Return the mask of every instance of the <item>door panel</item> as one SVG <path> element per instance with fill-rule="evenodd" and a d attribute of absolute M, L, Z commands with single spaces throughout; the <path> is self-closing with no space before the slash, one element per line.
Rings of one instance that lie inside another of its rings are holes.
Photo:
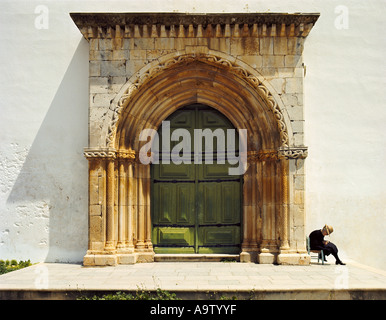
<path fill-rule="evenodd" d="M 195 229 L 191 228 L 165 227 L 158 227 L 153 230 L 153 241 L 156 243 L 155 252 L 160 253 L 195 253 L 194 243 L 195 233 Z"/>
<path fill-rule="evenodd" d="M 229 176 L 228 171 L 230 165 L 226 160 L 224 164 L 217 162 L 216 139 L 214 139 L 213 164 L 205 164 L 205 157 L 200 164 L 194 163 L 194 154 L 191 152 L 191 164 L 153 164 L 151 169 L 152 177 L 152 221 L 153 225 L 152 238 L 155 253 L 239 253 L 241 242 L 241 191 L 242 181 L 240 176 Z M 167 119 L 170 123 L 170 133 L 179 128 L 187 129 L 194 138 L 194 129 L 223 129 L 226 135 L 226 129 L 233 129 L 232 125 L 225 117 L 215 110 L 196 105 L 176 112 Z M 171 141 L 171 150 L 178 142 Z M 192 140 L 192 152 L 194 145 Z"/>
<path fill-rule="evenodd" d="M 199 253 L 232 253 L 239 252 L 241 243 L 240 234 L 240 213 L 241 209 L 240 202 L 240 183 L 236 181 L 230 182 L 202 182 L 198 184 L 198 197 L 202 200 L 197 204 L 198 226 L 198 247 Z"/>
<path fill-rule="evenodd" d="M 188 180 L 195 181 L 195 167 L 190 165 L 184 164 L 183 163 L 179 165 L 172 163 L 168 164 L 154 165 L 154 180 L 162 180 L 166 181 L 175 180 Z"/>
<path fill-rule="evenodd" d="M 176 224 L 185 224 L 194 225 L 195 221 L 195 188 L 194 184 L 178 183 L 176 186 L 176 197 L 177 195 L 176 204 Z"/>
<path fill-rule="evenodd" d="M 200 241 L 198 253 L 225 253 L 229 254 L 234 253 L 240 253 L 240 232 L 240 228 L 230 227 L 222 226 L 224 227 L 208 227 L 199 229 L 199 237 Z"/>

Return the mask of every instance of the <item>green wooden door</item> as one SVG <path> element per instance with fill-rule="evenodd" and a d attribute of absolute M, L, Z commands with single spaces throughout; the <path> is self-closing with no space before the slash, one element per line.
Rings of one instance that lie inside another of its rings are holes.
<path fill-rule="evenodd" d="M 186 146 L 190 145 L 191 154 L 182 153 L 178 155 L 184 159 L 189 159 L 190 163 L 175 164 L 171 160 L 169 165 L 162 162 L 162 155 L 159 164 L 153 164 L 151 169 L 152 179 L 152 242 L 156 253 L 239 253 L 241 240 L 241 210 L 242 176 L 229 176 L 228 171 L 229 165 L 228 161 L 219 161 L 226 155 L 226 129 L 235 129 L 227 118 L 214 109 L 201 105 L 194 105 L 179 110 L 169 117 L 171 136 L 176 129 L 185 129 L 185 133 L 189 132 L 191 139 L 185 139 Z M 202 140 L 202 152 L 194 153 L 194 147 L 198 140 L 194 138 L 194 129 L 224 130 L 225 136 L 225 149 L 218 150 L 219 146 L 213 138 L 213 149 L 208 151 L 206 140 Z M 183 140 L 170 141 L 170 150 Z M 160 128 L 159 133 L 161 145 L 167 137 L 163 137 Z M 207 163 L 205 156 L 209 156 L 213 159 L 212 163 Z M 197 161 L 197 156 L 202 156 L 202 162 Z M 164 150 L 160 146 L 161 154 Z"/>

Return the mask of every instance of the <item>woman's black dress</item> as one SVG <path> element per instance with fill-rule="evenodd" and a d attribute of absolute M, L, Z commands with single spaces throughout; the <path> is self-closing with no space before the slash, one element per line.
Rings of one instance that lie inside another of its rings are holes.
<path fill-rule="evenodd" d="M 326 244 L 323 243 L 324 239 L 324 235 L 323 235 L 321 230 L 315 230 L 309 235 L 310 241 L 310 246 L 311 250 L 323 250 L 324 255 L 327 256 L 331 254 L 336 258 L 337 256 L 338 250 L 336 246 L 336 245 L 331 242 L 329 242 Z"/>

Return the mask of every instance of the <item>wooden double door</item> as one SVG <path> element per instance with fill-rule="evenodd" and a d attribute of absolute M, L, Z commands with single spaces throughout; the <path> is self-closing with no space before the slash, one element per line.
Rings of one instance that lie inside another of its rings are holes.
<path fill-rule="evenodd" d="M 241 240 L 242 176 L 229 175 L 229 168 L 237 166 L 238 135 L 230 121 L 223 115 L 214 109 L 203 105 L 192 105 L 175 111 L 163 124 L 169 129 L 163 130 L 159 128 L 159 164 L 151 164 L 152 234 L 152 241 L 155 253 L 240 253 Z M 212 137 L 212 143 L 196 133 L 204 132 L 205 128 L 209 132 L 216 133 Z M 228 128 L 230 134 L 235 133 L 234 139 L 235 143 L 234 150 L 229 150 L 229 142 Z M 221 139 L 213 138 L 217 134 L 221 134 L 223 129 L 225 144 L 218 143 Z M 170 159 L 169 163 L 165 163 L 163 156 L 171 151 L 165 159 Z M 178 141 L 173 134 L 178 129 L 175 133 L 181 134 Z M 177 154 L 179 162 L 173 155 L 177 149 Z M 200 137 L 201 144 L 198 144 L 197 137 Z"/>

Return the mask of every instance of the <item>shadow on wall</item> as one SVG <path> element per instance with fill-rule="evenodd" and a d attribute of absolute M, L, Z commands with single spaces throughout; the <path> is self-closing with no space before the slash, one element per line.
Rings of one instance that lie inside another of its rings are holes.
<path fill-rule="evenodd" d="M 14 205 L 20 220 L 29 221 L 19 233 L 18 238 L 11 240 L 15 242 L 24 242 L 28 239 L 30 248 L 40 251 L 48 252 L 45 261 L 50 262 L 74 262 L 81 261 L 87 249 L 88 220 L 87 215 L 88 190 L 87 161 L 83 155 L 83 148 L 87 146 L 88 134 L 88 42 L 82 38 L 76 50 L 32 145 L 7 201 L 7 205 Z M 26 246 L 25 242 L 19 245 Z"/>

